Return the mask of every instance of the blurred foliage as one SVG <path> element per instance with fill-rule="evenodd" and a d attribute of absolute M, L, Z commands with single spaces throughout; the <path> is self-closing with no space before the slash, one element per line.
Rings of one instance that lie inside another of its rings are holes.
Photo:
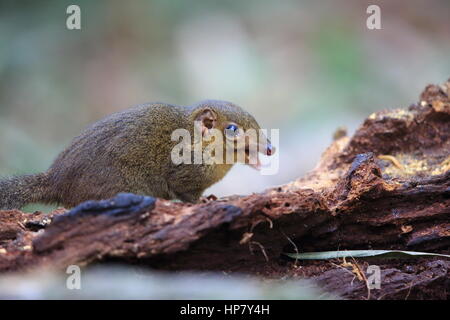
<path fill-rule="evenodd" d="M 275 279 L 261 279 L 244 275 L 225 275 L 221 273 L 199 272 L 168 273 L 151 271 L 141 268 L 117 266 L 99 266 L 82 270 L 80 279 L 81 290 L 68 290 L 65 283 L 70 275 L 43 270 L 27 274 L 16 274 L 0 277 L 0 299 L 160 299 L 209 300 L 213 299 L 232 300 L 247 299 L 254 300 L 271 299 L 320 300 L 339 299 L 337 295 L 325 292 L 311 281 L 297 278 Z"/>
<path fill-rule="evenodd" d="M 405 106 L 416 101 L 421 90 L 427 83 L 440 83 L 450 76 L 450 19 L 450 4 L 447 0 L 419 1 L 331 1 L 256 1 L 162 0 L 104 1 L 9 1 L 1 0 L 0 6 L 0 176 L 45 170 L 57 154 L 84 126 L 110 113 L 147 101 L 162 101 L 179 104 L 190 104 L 206 98 L 225 99 L 241 105 L 253 113 L 264 128 L 280 128 L 280 173 L 274 176 L 260 176 L 249 168 L 239 166 L 209 191 L 218 195 L 259 191 L 269 186 L 289 181 L 312 168 L 330 141 L 335 128 L 344 124 L 352 131 L 371 112 L 385 108 Z M 382 16 L 382 30 L 367 30 L 366 25 L 366 9 L 369 4 L 380 4 Z M 66 29 L 66 7 L 73 2 L 81 7 L 82 27 L 80 31 Z"/>

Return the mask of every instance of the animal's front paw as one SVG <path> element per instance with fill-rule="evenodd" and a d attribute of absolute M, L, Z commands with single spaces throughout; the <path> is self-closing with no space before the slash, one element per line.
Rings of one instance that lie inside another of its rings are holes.
<path fill-rule="evenodd" d="M 212 202 L 210 201 L 215 201 L 219 198 L 213 194 L 209 194 L 211 195 L 204 197 L 200 197 L 199 201 L 197 202 L 205 203 Z"/>

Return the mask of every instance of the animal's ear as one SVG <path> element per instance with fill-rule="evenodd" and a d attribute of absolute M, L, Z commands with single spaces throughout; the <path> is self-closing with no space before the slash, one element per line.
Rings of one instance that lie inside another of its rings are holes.
<path fill-rule="evenodd" d="M 217 116 L 215 112 L 212 109 L 208 108 L 204 108 L 198 112 L 195 118 L 197 125 L 199 125 L 201 131 L 203 136 L 211 129 L 216 127 L 217 123 Z"/>

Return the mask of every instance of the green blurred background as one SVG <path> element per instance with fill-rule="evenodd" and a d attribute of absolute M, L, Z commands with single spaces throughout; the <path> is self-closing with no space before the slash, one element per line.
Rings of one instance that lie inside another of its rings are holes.
<path fill-rule="evenodd" d="M 258 119 L 263 128 L 280 128 L 280 169 L 278 175 L 262 176 L 246 166 L 236 166 L 224 180 L 206 191 L 219 196 L 257 192 L 271 186 L 287 182 L 313 168 L 338 126 L 346 125 L 351 133 L 371 113 L 380 109 L 407 106 L 416 101 L 421 90 L 429 83 L 441 83 L 450 77 L 450 4 L 449 0 L 419 1 L 360 1 L 356 0 L 286 1 L 137 0 L 129 1 L 1 1 L 0 10 L 0 176 L 44 171 L 56 156 L 82 128 L 108 114 L 143 102 L 158 101 L 187 105 L 207 98 L 228 100 L 243 106 Z M 66 30 L 66 9 L 69 4 L 78 4 L 81 8 L 82 30 Z M 382 30 L 367 30 L 366 25 L 368 4 L 378 4 L 381 8 Z"/>

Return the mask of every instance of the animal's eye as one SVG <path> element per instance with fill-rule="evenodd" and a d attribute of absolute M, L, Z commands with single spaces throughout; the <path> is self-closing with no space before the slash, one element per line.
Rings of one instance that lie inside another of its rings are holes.
<path fill-rule="evenodd" d="M 229 137 L 236 137 L 239 133 L 239 129 L 237 125 L 233 124 L 229 124 L 226 128 L 225 131 L 225 135 Z"/>

